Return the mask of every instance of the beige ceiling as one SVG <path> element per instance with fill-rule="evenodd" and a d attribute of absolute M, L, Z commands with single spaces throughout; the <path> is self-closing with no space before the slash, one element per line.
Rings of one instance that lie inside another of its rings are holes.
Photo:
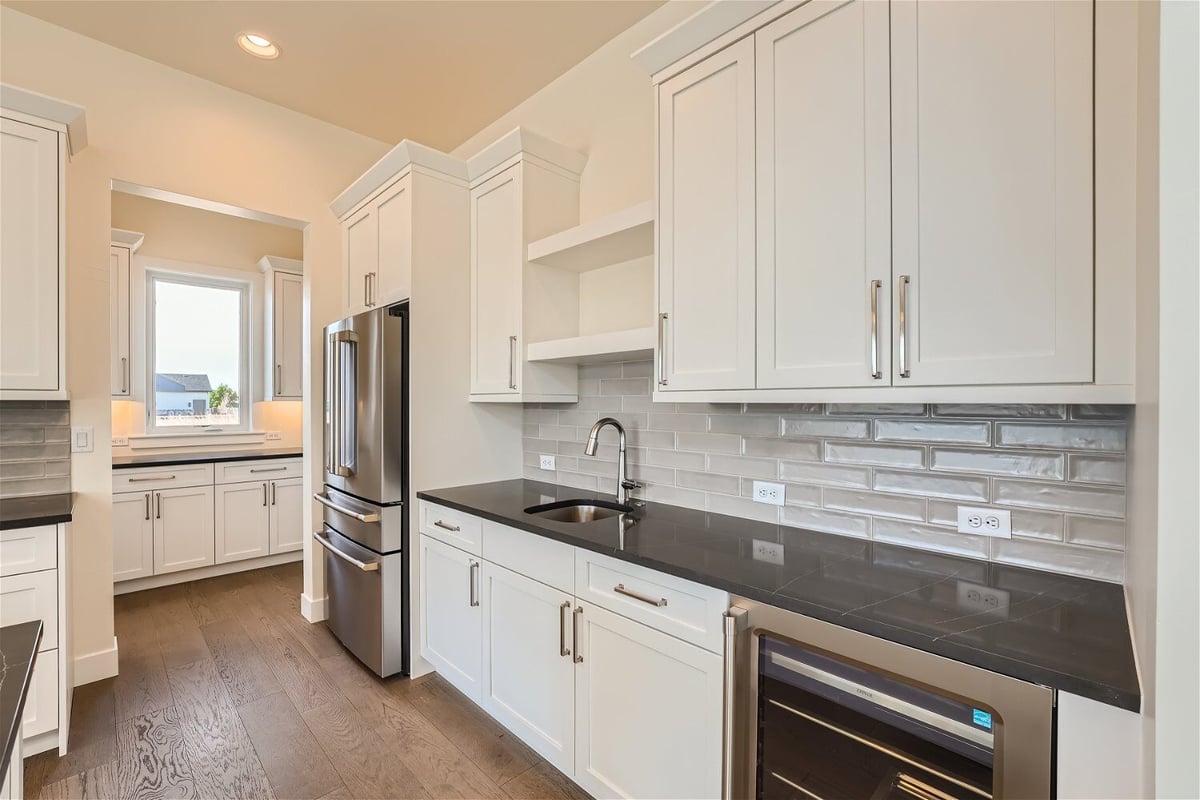
<path fill-rule="evenodd" d="M 408 138 L 449 151 L 662 4 L 663 0 L 305 0 L 179 2 L 175 0 L 3 0 L 4 5 L 130 52 L 389 143 Z M 279 44 L 282 55 L 272 62 L 255 58 L 238 49 L 234 37 L 241 31 L 261 32 Z"/>

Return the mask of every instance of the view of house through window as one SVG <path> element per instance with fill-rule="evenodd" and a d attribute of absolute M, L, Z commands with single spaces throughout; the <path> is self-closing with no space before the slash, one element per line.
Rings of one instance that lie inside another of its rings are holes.
<path fill-rule="evenodd" d="M 155 428 L 213 426 L 224 428 L 243 427 L 248 423 L 244 381 L 246 361 L 245 284 L 225 283 L 197 277 L 152 275 L 148 280 L 153 338 L 151 344 L 154 369 L 149 407 L 153 410 L 152 424 Z"/>

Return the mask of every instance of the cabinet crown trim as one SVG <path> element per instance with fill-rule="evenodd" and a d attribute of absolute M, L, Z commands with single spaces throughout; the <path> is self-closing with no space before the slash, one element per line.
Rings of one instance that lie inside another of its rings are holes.
<path fill-rule="evenodd" d="M 587 156 L 524 128 L 517 127 L 466 161 L 468 177 L 472 183 L 513 157 L 527 153 L 548 162 L 574 175 L 581 175 L 587 160 Z"/>
<path fill-rule="evenodd" d="M 123 247 L 129 249 L 131 253 L 136 253 L 140 248 L 144 242 L 145 234 L 138 232 L 116 228 L 112 228 L 110 234 L 110 243 L 112 246 Z"/>
<path fill-rule="evenodd" d="M 680 61 L 698 49 L 727 33 L 784 0 L 714 0 L 706 6 L 633 53 L 630 58 L 646 71 L 652 75 Z"/>
<path fill-rule="evenodd" d="M 300 275 L 303 275 L 303 261 L 284 257 L 268 255 L 264 255 L 258 262 L 259 270 L 265 273 L 272 270 Z"/>
<path fill-rule="evenodd" d="M 66 127 L 68 151 L 71 155 L 77 154 L 87 147 L 88 141 L 85 110 L 82 106 L 5 83 L 0 83 L 0 105 L 1 107 L 58 123 Z"/>
<path fill-rule="evenodd" d="M 382 157 L 330 203 L 330 209 L 338 219 L 342 219 L 376 191 L 380 189 L 407 166 L 416 165 L 461 181 L 466 181 L 468 176 L 466 165 L 459 159 L 424 145 L 405 139 Z"/>

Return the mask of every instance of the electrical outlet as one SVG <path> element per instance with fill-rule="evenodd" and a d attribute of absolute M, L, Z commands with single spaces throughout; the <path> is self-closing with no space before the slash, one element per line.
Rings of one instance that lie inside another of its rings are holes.
<path fill-rule="evenodd" d="M 998 589 L 963 581 L 957 581 L 957 603 L 961 608 L 975 612 L 988 612 L 1007 617 L 1009 613 L 1010 594 L 1007 590 Z"/>
<path fill-rule="evenodd" d="M 961 533 L 975 534 L 999 538 L 1011 538 L 1011 512 L 1006 510 L 957 506 L 957 530 Z"/>
<path fill-rule="evenodd" d="M 71 429 L 71 452 L 93 452 L 93 428 L 88 426 L 73 426 Z"/>
<path fill-rule="evenodd" d="M 539 468 L 543 470 L 556 470 L 556 460 L 554 455 L 539 455 Z"/>
<path fill-rule="evenodd" d="M 115 447 L 119 447 L 128 446 L 129 442 L 128 437 L 124 436 L 112 436 L 111 439 L 111 445 Z"/>
<path fill-rule="evenodd" d="M 283 437 L 281 432 L 277 431 L 267 431 L 265 434 L 265 441 L 281 441 Z"/>
<path fill-rule="evenodd" d="M 785 501 L 785 488 L 783 484 L 773 483 L 761 481 L 754 481 L 752 498 L 754 502 L 764 503 L 779 506 L 783 506 Z"/>
<path fill-rule="evenodd" d="M 753 559 L 777 565 L 784 565 L 784 547 L 781 543 L 770 542 L 763 540 L 754 539 L 752 542 L 752 555 Z"/>

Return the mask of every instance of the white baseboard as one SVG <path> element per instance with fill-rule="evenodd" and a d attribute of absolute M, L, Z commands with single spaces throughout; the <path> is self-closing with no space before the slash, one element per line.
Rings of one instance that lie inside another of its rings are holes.
<path fill-rule="evenodd" d="M 318 599 L 314 599 L 302 592 L 301 597 L 301 613 L 304 618 L 311 623 L 321 622 L 327 618 L 327 596 Z"/>
<path fill-rule="evenodd" d="M 75 657 L 74 662 L 74 686 L 79 686 L 107 678 L 113 677 L 118 674 L 118 638 L 114 636 L 111 648 L 105 649 Z"/>
<path fill-rule="evenodd" d="M 269 567 L 303 560 L 303 550 L 296 550 L 262 557 L 180 571 L 123 581 L 114 583 L 114 595 L 118 595 L 240 572 Z"/>

